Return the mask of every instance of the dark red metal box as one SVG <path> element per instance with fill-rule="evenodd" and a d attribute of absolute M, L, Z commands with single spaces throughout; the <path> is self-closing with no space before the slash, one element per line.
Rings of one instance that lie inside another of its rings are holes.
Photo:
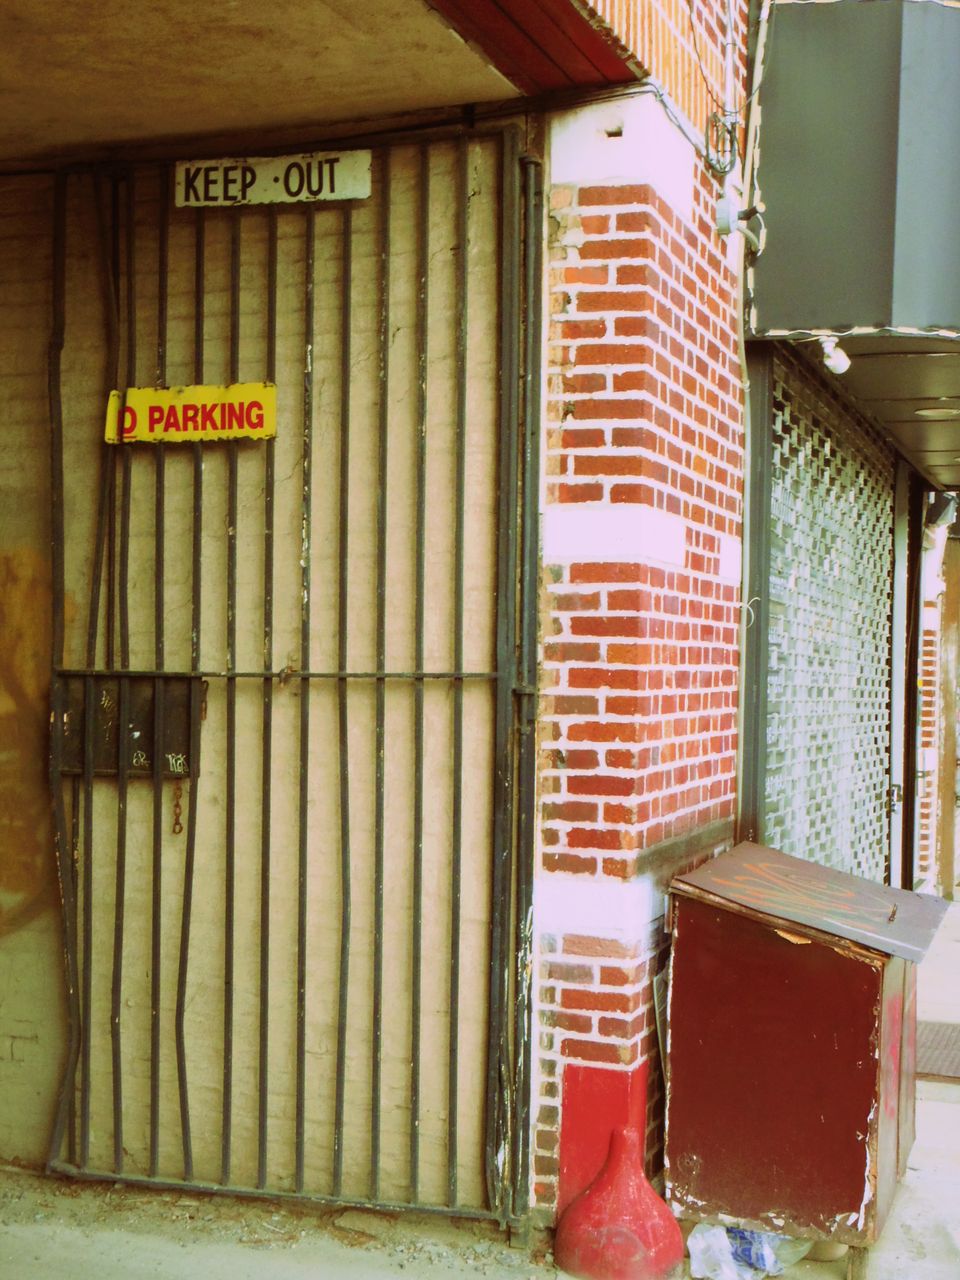
<path fill-rule="evenodd" d="M 923 957 L 947 906 L 939 900 L 883 886 L 754 844 L 742 844 L 671 883 L 672 943 L 667 1031 L 666 1192 L 675 1213 L 693 1220 L 740 1223 L 757 1229 L 864 1245 L 874 1242 L 883 1226 L 915 1136 L 916 963 Z"/>

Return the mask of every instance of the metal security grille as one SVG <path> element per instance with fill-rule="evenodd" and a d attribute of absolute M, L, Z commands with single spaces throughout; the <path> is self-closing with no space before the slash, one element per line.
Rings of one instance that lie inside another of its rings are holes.
<path fill-rule="evenodd" d="M 514 1144 L 526 1111 L 526 989 L 512 985 L 523 969 L 529 885 L 518 845 L 528 841 L 532 751 L 534 434 L 535 326 L 522 347 L 523 293 L 536 305 L 539 174 L 510 131 L 376 148 L 372 199 L 354 204 L 214 211 L 173 209 L 165 166 L 57 178 L 51 382 L 56 600 L 51 765 L 67 946 L 69 1050 L 51 1147 L 50 1166 L 75 1174 L 507 1217 L 525 1210 L 526 1154 Z M 278 437 L 262 444 L 106 445 L 100 442 L 110 388 L 269 381 L 278 385 Z"/>
<path fill-rule="evenodd" d="M 782 352 L 773 361 L 766 761 L 763 840 L 770 845 L 835 868 L 882 880 L 887 866 L 889 838 L 887 796 L 889 778 L 891 621 L 895 457 L 868 423 L 851 411 L 807 366 Z"/>

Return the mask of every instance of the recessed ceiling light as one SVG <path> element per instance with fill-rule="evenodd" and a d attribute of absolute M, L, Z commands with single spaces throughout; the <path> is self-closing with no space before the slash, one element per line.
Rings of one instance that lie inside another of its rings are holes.
<path fill-rule="evenodd" d="M 921 408 L 914 411 L 915 415 L 926 419 L 939 419 L 960 417 L 960 407 L 945 407 L 937 408 L 932 407 L 928 408 Z"/>

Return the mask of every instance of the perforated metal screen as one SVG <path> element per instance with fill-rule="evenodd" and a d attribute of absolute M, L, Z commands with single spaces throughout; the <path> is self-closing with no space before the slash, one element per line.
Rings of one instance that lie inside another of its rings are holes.
<path fill-rule="evenodd" d="M 774 361 L 771 469 L 769 658 L 764 842 L 792 854 L 879 880 L 884 876 L 888 855 L 887 791 L 889 775 L 894 486 L 895 456 L 874 430 L 807 367 L 781 351 Z"/>

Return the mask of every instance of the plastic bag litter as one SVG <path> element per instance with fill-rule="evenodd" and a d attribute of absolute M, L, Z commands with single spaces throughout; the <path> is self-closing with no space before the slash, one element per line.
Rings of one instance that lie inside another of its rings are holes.
<path fill-rule="evenodd" d="M 793 1237 L 775 1235 L 771 1237 L 774 1241 L 774 1250 L 778 1260 L 785 1268 L 790 1266 L 806 1257 L 813 1247 L 814 1241 L 810 1239 L 804 1239 Z"/>
<path fill-rule="evenodd" d="M 701 1223 L 694 1228 L 687 1241 L 691 1264 L 691 1275 L 699 1280 L 758 1280 L 759 1276 L 777 1276 L 782 1274 L 785 1268 L 802 1258 L 809 1251 L 812 1242 L 799 1240 L 774 1234 L 737 1228 L 726 1228 Z"/>
<path fill-rule="evenodd" d="M 774 1276 L 783 1274 L 784 1267 L 777 1257 L 775 1246 L 778 1237 L 772 1234 L 737 1228 L 726 1228 L 726 1233 L 730 1242 L 734 1259 L 739 1263 L 744 1263 L 756 1273 Z"/>
<path fill-rule="evenodd" d="M 699 1280 L 755 1280 L 755 1271 L 746 1264 L 741 1265 L 734 1259 L 732 1245 L 725 1228 L 701 1223 L 694 1228 L 687 1240 L 687 1247 L 689 1252 L 691 1276 Z"/>

